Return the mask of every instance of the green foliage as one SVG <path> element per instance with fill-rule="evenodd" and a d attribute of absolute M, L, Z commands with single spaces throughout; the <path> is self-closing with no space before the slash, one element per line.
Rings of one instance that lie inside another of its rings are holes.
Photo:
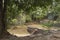
<path fill-rule="evenodd" d="M 31 22 L 32 20 L 30 15 L 26 15 L 26 22 Z"/>
<path fill-rule="evenodd" d="M 37 8 L 33 11 L 32 11 L 31 15 L 33 15 L 33 18 L 39 19 L 43 19 L 47 14 L 47 12 L 46 8 L 36 7 Z"/>
<path fill-rule="evenodd" d="M 49 22 L 46 22 L 42 24 L 44 27 L 48 27 L 48 28 L 53 26 L 54 22 L 53 24 L 53 20 L 51 23 L 51 21 L 47 21 Z"/>
<path fill-rule="evenodd" d="M 32 21 L 33 19 L 32 18 L 32 14 L 34 19 L 35 17 L 38 21 L 38 18 L 40 20 L 44 18 L 46 16 L 48 16 L 46 15 L 50 12 L 56 12 L 60 15 L 60 11 L 59 13 L 60 9 L 60 4 L 56 5 L 58 4 L 55 5 L 57 6 L 53 6 L 53 4 L 52 6 L 53 0 L 11 0 L 7 1 L 9 2 L 7 5 L 7 19 L 8 23 L 12 22 L 15 23 L 15 21 L 19 24 L 23 24 L 27 21 Z M 60 0 L 55 0 L 55 2 L 58 3 L 59 1 Z M 49 25 L 51 24 L 46 23 Z M 54 14 L 55 14 L 56 13 L 54 13 Z"/>

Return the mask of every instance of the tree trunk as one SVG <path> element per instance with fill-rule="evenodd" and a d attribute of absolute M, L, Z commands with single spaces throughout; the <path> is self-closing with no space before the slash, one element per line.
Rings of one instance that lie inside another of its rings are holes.
<path fill-rule="evenodd" d="M 3 29 L 1 30 L 6 31 L 6 25 L 7 27 L 6 22 L 6 14 L 7 4 L 7 0 L 2 0 L 4 1 L 3 6 L 4 4 L 3 9 L 2 16 L 3 28 Z"/>
<path fill-rule="evenodd" d="M 3 20 L 2 15 L 3 5 L 1 4 L 3 4 L 2 0 L 0 0 L 0 36 L 2 32 L 3 25 L 2 18 Z"/>
<path fill-rule="evenodd" d="M 2 31 L 3 37 L 5 35 L 9 35 L 9 33 L 8 33 L 6 28 L 7 24 L 7 20 L 6 22 L 7 16 L 6 17 L 7 6 L 8 0 L 3 0 L 4 2 L 3 6 L 4 4 L 3 8 L 2 17 L 3 28 L 2 26 Z"/>
<path fill-rule="evenodd" d="M 6 26 L 7 26 L 6 23 L 6 10 L 7 6 L 6 3 L 7 5 L 7 0 L 1 0 L 0 1 L 0 35 L 4 35 L 3 34 L 7 33 Z M 4 1 L 4 3 L 2 2 Z"/>

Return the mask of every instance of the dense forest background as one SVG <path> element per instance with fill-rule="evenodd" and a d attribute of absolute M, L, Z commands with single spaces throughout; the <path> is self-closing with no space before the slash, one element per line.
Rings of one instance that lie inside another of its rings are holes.
<path fill-rule="evenodd" d="M 58 0 L 9 0 L 7 4 L 7 9 L 6 13 L 7 15 L 6 14 L 7 20 L 7 24 L 20 25 L 22 25 L 29 22 L 38 22 L 38 23 L 42 20 L 48 18 L 46 19 L 52 20 L 56 20 L 58 16 L 58 20 L 59 20 L 60 12 L 59 13 L 60 9 L 60 1 Z M 51 17 L 50 18 L 50 16 L 51 16 Z"/>

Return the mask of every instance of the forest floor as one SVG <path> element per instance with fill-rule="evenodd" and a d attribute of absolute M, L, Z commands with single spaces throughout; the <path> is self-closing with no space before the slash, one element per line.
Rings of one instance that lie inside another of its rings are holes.
<path fill-rule="evenodd" d="M 60 40 L 60 24 L 56 26 L 55 24 L 53 27 L 50 27 L 51 28 L 43 27 L 42 25 L 36 23 L 28 23 L 28 25 L 23 25 L 23 26 L 16 26 L 16 27 L 7 30 L 11 35 L 9 35 L 2 38 L 2 39 L 0 39 L 0 40 Z M 39 31 L 40 33 L 37 34 L 43 34 L 39 36 L 36 35 L 36 36 L 33 37 L 30 37 L 32 35 L 27 31 L 28 28 L 26 27 L 37 28 L 38 29 L 44 30 L 42 32 Z M 49 30 L 48 33 L 47 32 L 45 32 L 45 30 Z M 47 35 L 44 35 L 44 34 L 47 34 Z M 43 33 L 42 33 L 43 32 Z"/>

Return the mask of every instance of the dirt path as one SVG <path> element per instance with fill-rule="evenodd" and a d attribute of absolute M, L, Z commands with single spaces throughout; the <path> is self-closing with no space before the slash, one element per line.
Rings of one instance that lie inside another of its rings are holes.
<path fill-rule="evenodd" d="M 38 30 L 38 33 L 28 36 L 23 37 L 19 37 L 12 35 L 8 35 L 8 36 L 1 39 L 0 40 L 60 40 L 60 30 L 56 31 L 47 30 L 49 31 L 43 30 Z M 42 32 L 41 33 L 41 31 L 42 31 Z"/>
<path fill-rule="evenodd" d="M 8 32 L 13 35 L 9 35 L 1 39 L 0 40 L 60 40 L 60 28 L 58 27 L 52 27 L 50 28 L 42 27 L 42 25 L 38 24 L 30 24 L 32 25 L 28 24 L 30 25 L 25 25 L 21 27 L 22 26 L 18 26 L 12 29 L 8 29 Z M 39 29 L 36 34 L 32 34 L 32 35 L 27 31 L 27 27 L 30 27 L 34 29 L 35 28 Z"/>
<path fill-rule="evenodd" d="M 13 35 L 20 36 L 27 36 L 31 34 L 27 31 L 28 27 L 40 29 L 45 30 L 54 30 L 55 31 L 60 30 L 60 28 L 56 27 L 51 27 L 49 28 L 41 26 L 43 25 L 37 24 L 28 24 L 30 25 L 18 26 L 17 26 L 11 29 L 8 29 L 8 32 Z"/>

